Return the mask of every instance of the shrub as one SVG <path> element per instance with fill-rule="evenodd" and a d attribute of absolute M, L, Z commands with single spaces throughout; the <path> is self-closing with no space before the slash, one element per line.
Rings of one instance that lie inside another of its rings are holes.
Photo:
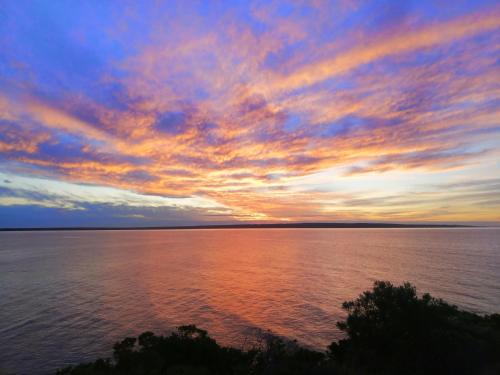
<path fill-rule="evenodd" d="M 126 338 L 114 345 L 113 360 L 105 359 L 60 370 L 58 375 L 152 375 L 163 374 L 206 375 L 211 374 L 298 375 L 403 374 L 455 374 L 500 374 L 500 314 L 483 316 L 463 311 L 427 294 L 419 297 L 415 287 L 408 283 L 394 287 L 390 282 L 376 281 L 372 290 L 365 292 L 355 300 L 344 302 L 343 307 L 348 314 L 346 320 L 336 324 L 345 334 L 345 338 L 330 345 L 326 354 L 301 347 L 294 341 L 288 341 L 271 334 L 264 335 L 262 345 L 247 351 L 221 346 L 204 331 L 193 325 L 182 326 L 169 336 L 157 336 L 151 332 L 145 332 L 137 338 Z"/>
<path fill-rule="evenodd" d="M 409 283 L 396 287 L 389 282 L 376 281 L 372 290 L 365 292 L 356 300 L 343 303 L 343 309 L 347 311 L 348 315 L 346 320 L 337 324 L 340 329 L 346 333 L 346 338 L 330 345 L 329 350 L 331 359 L 349 368 L 356 368 L 367 373 L 400 374 L 473 374 L 488 373 L 498 366 L 496 362 L 500 357 L 500 344 L 499 315 L 481 316 L 461 310 L 425 293 L 422 297 L 417 296 L 416 288 Z"/>

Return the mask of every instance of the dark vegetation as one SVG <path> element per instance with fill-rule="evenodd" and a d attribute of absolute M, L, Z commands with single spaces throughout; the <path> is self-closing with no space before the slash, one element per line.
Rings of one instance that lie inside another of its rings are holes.
<path fill-rule="evenodd" d="M 168 374 L 202 375 L 207 374 L 343 374 L 500 374 L 500 314 L 483 316 L 463 311 L 427 294 L 419 297 L 414 287 L 408 283 L 397 287 L 388 282 L 375 282 L 373 289 L 362 294 L 354 301 L 344 302 L 343 307 L 348 314 L 345 321 L 338 323 L 338 327 L 345 333 L 345 338 L 331 344 L 325 352 L 313 351 L 271 335 L 266 336 L 263 344 L 252 349 L 244 350 L 220 346 L 204 331 L 192 325 L 179 327 L 177 331 L 168 336 L 158 336 L 146 331 L 137 338 L 126 338 L 114 345 L 113 359 L 99 359 L 95 362 L 59 370 L 58 375 L 145 375 Z"/>

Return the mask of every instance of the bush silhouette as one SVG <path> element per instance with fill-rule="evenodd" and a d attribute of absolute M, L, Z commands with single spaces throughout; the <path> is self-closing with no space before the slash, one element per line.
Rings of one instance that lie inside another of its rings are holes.
<path fill-rule="evenodd" d="M 342 303 L 348 315 L 346 320 L 337 324 L 345 334 L 345 338 L 330 345 L 325 353 L 303 348 L 294 341 L 288 341 L 271 334 L 265 334 L 261 345 L 247 351 L 221 346 L 204 331 L 193 325 L 182 326 L 168 336 L 157 336 L 151 332 L 145 332 L 137 338 L 126 338 L 113 346 L 113 359 L 99 359 L 95 362 L 66 368 L 58 371 L 59 375 L 140 375 L 175 374 L 194 375 L 217 374 L 293 375 L 306 374 L 314 375 L 387 374 L 500 374 L 500 314 L 483 316 L 463 311 L 429 295 L 418 296 L 415 287 L 408 283 L 394 287 L 390 282 L 376 281 L 372 290 L 365 292 L 355 300 Z"/>
<path fill-rule="evenodd" d="M 108 359 L 100 359 L 92 363 L 69 367 L 58 371 L 58 375 L 107 375 L 111 374 L 132 375 L 177 374 L 306 374 L 319 369 L 320 363 L 325 356 L 321 353 L 302 348 L 295 343 L 285 341 L 272 335 L 266 335 L 264 346 L 245 351 L 232 348 L 219 346 L 205 331 L 192 325 L 178 327 L 177 331 L 168 336 L 157 336 L 150 332 L 145 332 L 137 338 L 126 338 L 113 346 L 113 363 Z"/>
<path fill-rule="evenodd" d="M 398 287 L 393 286 L 390 282 L 379 281 L 374 284 L 373 290 L 365 292 L 356 300 L 343 303 L 343 309 L 348 312 L 347 320 L 336 325 L 347 334 L 347 338 L 330 344 L 329 351 L 331 359 L 350 368 L 356 368 L 367 373 L 402 374 L 473 374 L 488 373 L 499 367 L 497 362 L 500 358 L 500 315 L 483 316 L 461 311 L 439 299 L 435 299 L 428 294 L 418 297 L 415 287 L 408 283 Z"/>

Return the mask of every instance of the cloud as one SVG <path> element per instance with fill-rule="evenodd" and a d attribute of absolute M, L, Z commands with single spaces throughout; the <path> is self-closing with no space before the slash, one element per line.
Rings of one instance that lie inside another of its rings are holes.
<path fill-rule="evenodd" d="M 10 195 L 3 205 L 42 204 L 69 208 L 92 204 L 113 205 L 114 200 L 95 201 L 96 192 L 74 200 L 55 192 L 66 184 L 99 186 L 120 191 L 120 202 L 150 202 L 153 195 L 175 205 L 195 199 L 189 209 L 204 210 L 213 217 L 225 214 L 235 220 L 298 220 L 331 217 L 335 205 L 316 188 L 305 194 L 299 193 L 301 179 L 335 169 L 328 181 L 332 191 L 338 182 L 376 175 L 425 173 L 426 179 L 480 169 L 498 160 L 499 103 L 498 72 L 499 33 L 498 7 L 489 1 L 440 9 L 426 3 L 380 6 L 378 2 L 323 2 L 286 4 L 274 1 L 266 4 L 244 4 L 229 7 L 164 4 L 135 4 L 124 10 L 104 8 L 89 20 L 72 17 L 79 12 L 64 6 L 59 11 L 70 15 L 55 24 L 41 15 L 33 25 L 27 24 L 28 16 L 16 19 L 9 15 L 2 38 L 8 52 L 0 60 L 0 159 L 4 172 L 60 181 L 46 188 L 47 197 Z M 12 3 L 7 14 L 36 14 L 39 10 Z M 337 207 L 339 218 L 364 214 Z M 40 42 L 39 37 L 52 36 L 59 50 Z M 379 216 L 400 217 L 390 210 L 381 210 Z M 351 183 L 345 193 L 357 195 L 355 186 Z M 417 206 L 407 205 L 408 212 L 417 212 Z M 484 210 L 478 205 L 477 216 Z"/>
<path fill-rule="evenodd" d="M 488 153 L 488 150 L 469 153 L 457 150 L 448 150 L 435 152 L 431 150 L 423 150 L 425 151 L 387 156 L 375 160 L 363 167 L 351 167 L 346 174 L 348 176 L 363 173 L 377 172 L 379 173 L 395 169 L 399 167 L 406 169 L 423 168 L 430 170 L 436 169 L 439 170 L 458 168 L 473 162 L 473 160 Z"/>
<path fill-rule="evenodd" d="M 14 199 L 17 204 L 22 204 L 23 199 L 33 205 L 38 201 L 40 206 L 47 206 L 46 202 L 50 202 L 50 206 L 63 208 L 84 209 L 86 204 L 102 204 L 133 207 L 168 207 L 181 209 L 188 208 L 201 208 L 217 210 L 218 209 L 225 210 L 225 207 L 213 201 L 201 197 L 171 198 L 159 196 L 139 194 L 131 191 L 99 186 L 69 183 L 60 181 L 15 175 L 7 175 L 0 173 L 3 183 L 0 184 L 3 205 L 9 205 L 9 199 Z M 8 179 L 9 183 L 4 183 Z"/>

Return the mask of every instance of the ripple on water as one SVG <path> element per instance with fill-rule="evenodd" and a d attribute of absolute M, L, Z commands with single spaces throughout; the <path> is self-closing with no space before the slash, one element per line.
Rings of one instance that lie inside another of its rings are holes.
<path fill-rule="evenodd" d="M 334 323 L 345 316 L 341 308 L 342 302 L 356 297 L 379 278 L 396 282 L 411 281 L 423 292 L 429 292 L 459 306 L 480 313 L 499 312 L 500 302 L 500 229 L 369 229 L 277 229 L 268 230 L 117 231 L 89 232 L 42 232 L 0 233 L 0 335 L 0 369 L 21 374 L 48 373 L 56 368 L 110 354 L 110 348 L 116 340 L 148 330 L 167 332 L 182 324 L 194 323 L 207 330 L 222 344 L 248 346 L 269 329 L 313 348 L 323 348 L 340 335 Z"/>

